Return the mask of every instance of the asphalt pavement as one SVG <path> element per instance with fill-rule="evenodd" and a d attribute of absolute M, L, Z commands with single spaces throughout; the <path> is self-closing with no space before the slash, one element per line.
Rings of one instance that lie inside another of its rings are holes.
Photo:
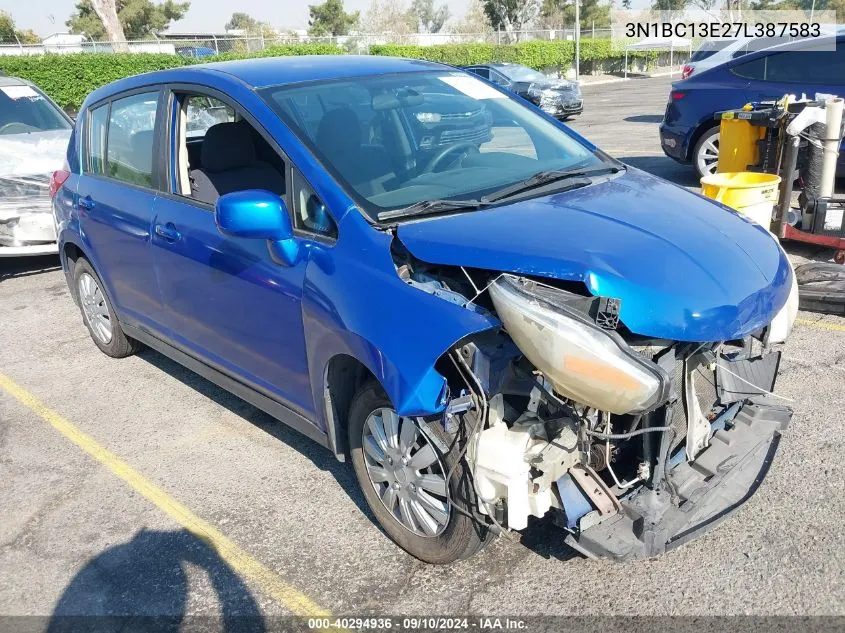
<path fill-rule="evenodd" d="M 622 565 L 582 559 L 563 544 L 564 533 L 546 521 L 535 521 L 523 535 L 497 539 L 474 558 L 446 567 L 428 566 L 408 556 L 381 533 L 366 507 L 351 470 L 321 447 L 150 349 L 123 361 L 106 358 L 91 343 L 54 257 L 0 263 L 0 615 L 43 618 L 0 621 L 6 631 L 30 622 L 46 628 L 50 616 L 111 614 L 187 616 L 316 614 L 553 615 L 845 615 L 845 481 L 843 425 L 845 398 L 845 319 L 802 313 L 786 348 L 777 390 L 797 411 L 767 478 L 745 506 L 710 533 L 660 558 Z M 617 157 L 689 187 L 696 186 L 692 173 L 661 155 L 656 130 L 668 93 L 668 77 L 585 87 L 585 112 L 572 126 Z"/>

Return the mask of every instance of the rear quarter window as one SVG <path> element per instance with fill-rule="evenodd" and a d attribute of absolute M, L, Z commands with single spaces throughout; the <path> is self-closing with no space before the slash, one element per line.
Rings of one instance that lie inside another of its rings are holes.
<path fill-rule="evenodd" d="M 87 146 L 87 158 L 85 164 L 89 173 L 100 175 L 105 175 L 105 164 L 106 142 L 109 108 L 108 103 L 95 109 L 91 110 L 88 123 Z"/>

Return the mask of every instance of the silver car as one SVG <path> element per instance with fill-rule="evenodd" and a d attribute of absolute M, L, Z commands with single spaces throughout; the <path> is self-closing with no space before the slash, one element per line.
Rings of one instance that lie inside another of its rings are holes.
<path fill-rule="evenodd" d="M 51 210 L 50 183 L 53 172 L 62 169 L 72 128 L 72 121 L 61 109 L 33 84 L 19 78 L 0 76 L 0 257 L 49 254 L 57 252 L 55 221 Z"/>

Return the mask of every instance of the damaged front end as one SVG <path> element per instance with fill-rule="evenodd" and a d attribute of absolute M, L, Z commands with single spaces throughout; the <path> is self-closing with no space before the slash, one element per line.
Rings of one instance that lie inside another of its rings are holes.
<path fill-rule="evenodd" d="M 710 528 L 747 500 L 765 475 L 792 411 L 774 401 L 773 390 L 781 356 L 771 345 L 784 341 L 796 316 L 792 298 L 768 327 L 742 340 L 694 343 L 648 338 L 633 334 L 619 321 L 619 300 L 580 293 L 565 282 L 551 283 L 509 274 L 491 275 L 459 268 L 457 272 L 404 270 L 409 285 L 497 314 L 504 328 L 474 336 L 449 353 L 459 378 L 449 379 L 453 392 L 442 421 L 447 431 L 457 433 L 463 416 L 467 418 L 466 456 L 472 476 L 479 519 L 502 529 L 526 529 L 530 517 L 550 515 L 568 532 L 567 543 L 585 556 L 627 560 L 661 554 Z"/>
<path fill-rule="evenodd" d="M 4 247 L 22 247 L 44 245 L 55 243 L 57 238 L 54 219 L 52 213 L 50 191 L 50 173 L 29 175 L 12 175 L 0 176 L 0 256 Z"/>

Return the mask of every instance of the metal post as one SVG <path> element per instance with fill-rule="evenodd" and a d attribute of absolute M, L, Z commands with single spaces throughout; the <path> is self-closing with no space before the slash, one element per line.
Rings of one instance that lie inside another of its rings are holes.
<path fill-rule="evenodd" d="M 215 53 L 219 55 L 219 49 L 217 39 L 215 35 L 213 34 L 212 33 L 213 42 L 214 40 Z"/>
<path fill-rule="evenodd" d="M 580 7 L 579 9 L 580 2 L 579 0 L 575 0 L 575 78 L 577 82 L 580 77 L 580 30 L 581 26 L 580 21 Z"/>
<path fill-rule="evenodd" d="M 595 22 L 593 19 L 592 24 L 592 39 L 595 39 L 596 35 L 595 30 Z"/>

